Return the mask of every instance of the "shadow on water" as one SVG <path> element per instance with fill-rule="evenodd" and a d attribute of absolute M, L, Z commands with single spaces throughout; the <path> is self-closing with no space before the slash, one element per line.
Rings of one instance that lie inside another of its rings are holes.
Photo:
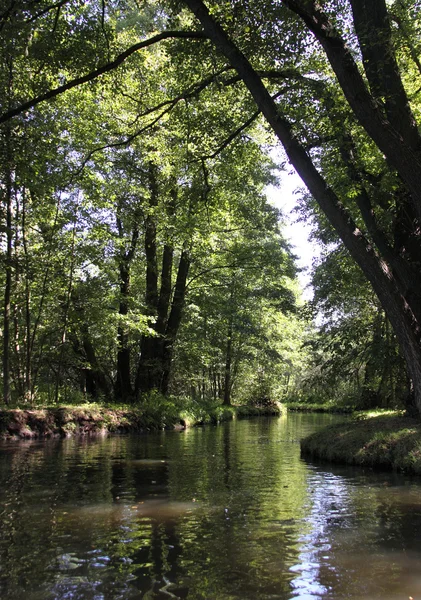
<path fill-rule="evenodd" d="M 420 554 L 421 514 L 421 490 L 419 479 L 309 462 L 300 457 L 299 438 L 334 419 L 331 415 L 291 415 L 277 419 L 260 419 L 228 423 L 221 426 L 149 435 L 0 445 L 0 596 L 2 600 L 103 599 L 154 599 L 185 598 L 203 600 L 371 599 L 394 600 L 421 596 Z"/>

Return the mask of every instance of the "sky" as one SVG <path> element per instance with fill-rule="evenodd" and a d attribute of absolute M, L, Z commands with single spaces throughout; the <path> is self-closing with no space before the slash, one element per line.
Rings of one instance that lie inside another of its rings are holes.
<path fill-rule="evenodd" d="M 289 240 L 293 247 L 293 251 L 298 257 L 297 265 L 304 270 L 297 275 L 303 288 L 303 297 L 308 300 L 312 298 L 312 290 L 309 286 L 310 278 L 308 271 L 311 266 L 314 257 L 318 257 L 320 253 L 316 245 L 309 238 L 311 231 L 311 227 L 303 222 L 298 222 L 298 215 L 294 214 L 293 210 L 296 204 L 296 197 L 295 190 L 305 187 L 298 175 L 293 171 L 292 167 L 287 167 L 287 169 L 281 172 L 280 183 L 279 187 L 269 186 L 266 190 L 267 197 L 272 204 L 278 208 L 280 208 L 285 216 L 286 226 L 284 230 L 285 237 Z"/>

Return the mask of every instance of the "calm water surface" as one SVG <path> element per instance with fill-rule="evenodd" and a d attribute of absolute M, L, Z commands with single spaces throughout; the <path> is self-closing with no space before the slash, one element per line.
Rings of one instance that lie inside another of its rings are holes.
<path fill-rule="evenodd" d="M 300 458 L 298 439 L 335 418 L 327 415 L 289 415 L 285 417 L 234 422 L 215 427 L 142 436 L 0 444 L 0 599 L 5 600 L 43 600 L 187 599 L 229 600 L 346 599 L 421 600 L 421 479 L 308 462 Z"/>

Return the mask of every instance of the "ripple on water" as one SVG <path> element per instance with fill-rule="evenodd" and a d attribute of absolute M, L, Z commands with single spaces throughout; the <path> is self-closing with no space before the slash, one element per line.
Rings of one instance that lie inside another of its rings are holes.
<path fill-rule="evenodd" d="M 300 457 L 298 439 L 332 419 L 322 415 L 291 415 L 277 419 L 257 419 L 184 432 L 141 436 L 123 436 L 89 440 L 16 445 L 0 453 L 0 593 L 1 600 L 57 600 L 65 598 L 92 600 L 190 598 L 194 600 L 318 600 L 398 600 L 421 597 L 421 488 L 417 479 L 309 462 Z"/>

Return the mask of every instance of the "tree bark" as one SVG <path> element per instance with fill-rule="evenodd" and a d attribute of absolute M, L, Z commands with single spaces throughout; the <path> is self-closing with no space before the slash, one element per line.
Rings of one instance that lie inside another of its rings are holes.
<path fill-rule="evenodd" d="M 386 114 L 389 122 L 398 130 L 406 145 L 416 151 L 421 150 L 421 139 L 414 116 L 411 110 L 406 92 L 403 85 L 393 47 L 390 23 L 385 0 L 351 0 L 353 19 L 363 58 L 363 63 L 372 94 L 375 99 L 384 103 Z"/>
<path fill-rule="evenodd" d="M 130 268 L 122 258 L 119 266 L 120 284 L 120 292 L 119 311 L 120 321 L 117 332 L 117 373 L 115 394 L 117 401 L 125 402 L 129 401 L 132 395 L 130 355 L 129 340 L 129 333 L 126 325 L 121 322 L 128 314 L 128 307 L 130 284 Z"/>
<path fill-rule="evenodd" d="M 233 327 L 232 318 L 230 318 L 228 331 L 227 334 L 227 338 L 225 360 L 224 392 L 223 405 L 230 406 L 231 404 L 231 374 L 232 352 L 232 343 Z"/>
<path fill-rule="evenodd" d="M 90 366 L 90 375 L 88 379 L 91 388 L 96 391 L 96 389 L 100 390 L 108 401 L 111 401 L 112 397 L 110 384 L 97 358 L 94 347 L 89 339 L 87 331 L 83 331 L 82 345 L 88 362 Z"/>
<path fill-rule="evenodd" d="M 390 122 L 386 113 L 382 110 L 381 106 L 369 92 L 356 64 L 351 51 L 325 15 L 319 8 L 314 0 L 310 0 L 304 4 L 299 0 L 284 0 L 285 4 L 302 19 L 306 26 L 315 36 L 323 48 L 345 96 L 356 118 L 381 151 L 387 158 L 389 163 L 398 171 L 411 194 L 418 217 L 421 221 L 421 139 L 414 127 L 409 125 L 408 121 L 415 120 L 410 112 L 409 105 L 395 109 L 400 115 L 407 114 L 404 128 L 401 122 Z M 187 5 L 191 3 L 197 4 L 199 0 L 186 0 Z M 385 0 L 373 0 L 376 6 L 380 4 Z M 383 92 L 384 97 L 388 96 L 387 87 Z"/>
<path fill-rule="evenodd" d="M 232 374 L 232 351 L 234 316 L 234 308 L 233 306 L 235 294 L 235 278 L 231 282 L 230 296 L 228 306 L 229 313 L 228 318 L 228 325 L 226 343 L 225 361 L 224 382 L 224 389 L 223 404 L 227 406 L 231 405 Z"/>
<path fill-rule="evenodd" d="M 129 341 L 129 332 L 127 324 L 124 322 L 129 312 L 131 264 L 135 254 L 139 233 L 137 222 L 134 221 L 130 245 L 129 250 L 121 249 L 118 259 L 118 264 L 120 284 L 119 315 L 120 319 L 117 332 L 117 374 L 115 388 L 115 394 L 117 401 L 124 402 L 130 402 L 133 398 L 133 390 L 131 378 L 131 359 Z M 124 234 L 122 222 L 119 213 L 121 207 L 119 207 L 117 217 L 117 226 L 121 243 L 124 243 Z"/>
<path fill-rule="evenodd" d="M 10 331 L 11 309 L 12 277 L 12 251 L 13 243 L 12 220 L 12 214 L 13 210 L 12 205 L 13 201 L 12 196 L 12 168 L 10 128 L 5 133 L 5 160 L 5 171 L 4 175 L 5 183 L 5 197 L 6 229 L 6 246 L 5 269 L 4 307 L 3 324 L 3 400 L 6 405 L 10 404 L 11 398 L 11 376 L 10 353 Z"/>
<path fill-rule="evenodd" d="M 161 392 L 164 394 L 168 393 L 171 372 L 171 368 L 174 346 L 179 328 L 181 323 L 187 286 L 187 279 L 190 266 L 190 259 L 189 252 L 183 248 L 180 258 L 171 310 L 165 332 L 163 348 L 162 367 L 163 367 L 162 374 Z"/>
<path fill-rule="evenodd" d="M 158 188 L 156 180 L 156 172 L 153 167 L 150 172 L 150 189 L 151 193 L 150 202 L 152 210 L 148 218 L 145 239 L 145 250 L 147 261 L 145 301 L 150 314 L 155 316 L 156 320 L 150 327 L 156 332 L 156 336 L 144 336 L 141 343 L 141 354 L 138 366 L 135 395 L 138 399 L 139 393 L 155 389 L 167 394 L 169 375 L 167 363 L 171 364 L 172 353 L 166 345 L 166 337 L 171 330 L 177 336 L 179 324 L 174 326 L 174 319 L 176 320 L 177 307 L 179 302 L 176 298 L 180 293 L 180 268 L 182 271 L 185 260 L 184 252 L 181 256 L 171 310 L 170 305 L 172 293 L 172 278 L 174 255 L 174 250 L 172 244 L 168 242 L 163 246 L 160 280 L 160 287 L 158 295 L 158 267 L 156 233 L 156 225 L 154 211 L 158 203 Z M 174 185 L 171 199 L 166 208 L 168 215 L 172 216 L 175 210 L 176 190 Z M 184 289 L 187 284 L 184 280 Z"/>
<path fill-rule="evenodd" d="M 163 251 L 161 275 L 161 284 L 159 297 L 157 305 L 157 311 L 156 332 L 160 335 L 164 334 L 167 320 L 171 296 L 172 286 L 173 249 L 171 245 L 166 244 Z"/>
<path fill-rule="evenodd" d="M 144 245 L 146 260 L 146 282 L 145 301 L 147 314 L 155 320 L 151 320 L 150 327 L 156 329 L 158 310 L 158 277 L 157 254 L 157 246 L 156 237 L 157 233 L 155 212 L 158 204 L 158 194 L 157 171 L 156 166 L 150 163 L 149 168 L 149 189 L 150 193 L 149 204 L 149 213 L 146 219 L 145 226 L 145 236 Z M 138 398 L 141 392 L 146 392 L 155 388 L 159 388 L 160 374 L 159 356 L 157 356 L 157 344 L 153 336 L 147 335 L 143 335 L 141 342 L 141 351 L 137 369 L 135 385 L 135 397 Z"/>

